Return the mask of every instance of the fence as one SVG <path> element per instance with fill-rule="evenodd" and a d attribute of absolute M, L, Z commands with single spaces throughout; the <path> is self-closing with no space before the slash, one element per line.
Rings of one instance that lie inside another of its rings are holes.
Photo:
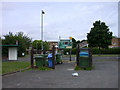
<path fill-rule="evenodd" d="M 37 54 L 35 53 L 40 54 L 43 52 L 44 55 L 46 52 L 52 52 L 52 69 L 55 69 L 55 48 L 54 44 L 52 50 L 34 50 L 32 47 L 31 52 L 31 68 L 35 68 L 34 63 L 34 57 L 33 59 L 34 55 L 35 54 Z"/>
<path fill-rule="evenodd" d="M 78 67 L 80 62 L 79 63 L 80 54 L 79 56 L 80 51 L 88 51 L 89 55 L 88 53 L 89 57 L 88 55 L 89 59 L 89 66 L 92 66 L 92 49 L 90 48 L 80 48 L 78 44 L 76 56 L 76 63 Z"/>

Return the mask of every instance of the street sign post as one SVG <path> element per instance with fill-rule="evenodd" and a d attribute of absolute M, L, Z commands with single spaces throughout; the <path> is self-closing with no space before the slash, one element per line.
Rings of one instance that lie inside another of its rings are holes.
<path fill-rule="evenodd" d="M 69 37 L 69 39 L 61 39 L 58 44 L 58 48 L 61 49 L 67 49 L 65 48 L 70 49 L 70 62 L 71 60 L 71 54 L 72 42 L 72 37 Z"/>
<path fill-rule="evenodd" d="M 58 48 L 61 49 L 63 49 L 68 48 L 68 49 L 72 48 L 72 40 L 70 39 L 61 39 L 58 44 Z"/>

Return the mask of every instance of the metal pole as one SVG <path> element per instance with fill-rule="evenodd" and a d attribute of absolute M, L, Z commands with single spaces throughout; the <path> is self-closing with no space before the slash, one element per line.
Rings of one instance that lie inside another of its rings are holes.
<path fill-rule="evenodd" d="M 71 48 L 70 50 L 70 62 L 71 60 Z"/>
<path fill-rule="evenodd" d="M 43 13 L 41 11 L 41 38 L 42 42 L 41 40 L 41 46 L 42 50 L 43 51 Z M 42 52 L 42 54 L 44 53 Z"/>

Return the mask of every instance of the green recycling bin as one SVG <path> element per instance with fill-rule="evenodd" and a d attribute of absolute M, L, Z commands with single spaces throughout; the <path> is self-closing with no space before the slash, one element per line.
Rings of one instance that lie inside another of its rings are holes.
<path fill-rule="evenodd" d="M 80 55 L 79 53 L 80 57 L 79 59 L 80 63 L 80 67 L 85 68 L 89 66 L 89 57 L 88 52 L 82 51 L 81 53 L 80 51 Z"/>
<path fill-rule="evenodd" d="M 37 67 L 42 67 L 44 64 L 43 59 L 45 58 L 42 56 L 35 56 L 35 62 Z"/>
<path fill-rule="evenodd" d="M 55 64 L 57 64 L 61 63 L 62 65 L 62 54 L 58 53 L 55 55 Z"/>
<path fill-rule="evenodd" d="M 42 56 L 43 58 L 43 66 L 44 66 L 49 63 L 48 62 L 47 56 L 49 55 L 45 54 L 41 54 L 38 56 Z"/>
<path fill-rule="evenodd" d="M 35 56 L 35 62 L 37 67 L 41 67 L 46 65 L 48 63 L 47 60 L 47 55 L 44 54 L 44 55 Z"/>

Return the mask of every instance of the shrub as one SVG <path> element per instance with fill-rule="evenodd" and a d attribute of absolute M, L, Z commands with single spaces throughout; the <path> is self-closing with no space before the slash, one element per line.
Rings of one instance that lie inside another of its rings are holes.
<path fill-rule="evenodd" d="M 71 54 L 76 54 L 76 48 L 72 48 L 71 50 Z M 64 49 L 64 55 L 66 55 L 66 52 L 69 52 L 70 55 L 70 49 Z"/>
<path fill-rule="evenodd" d="M 111 48 L 105 49 L 101 49 L 101 54 L 120 54 L 120 47 L 115 47 L 117 48 Z M 99 49 L 97 48 L 93 48 L 92 51 L 93 54 L 99 54 Z"/>

